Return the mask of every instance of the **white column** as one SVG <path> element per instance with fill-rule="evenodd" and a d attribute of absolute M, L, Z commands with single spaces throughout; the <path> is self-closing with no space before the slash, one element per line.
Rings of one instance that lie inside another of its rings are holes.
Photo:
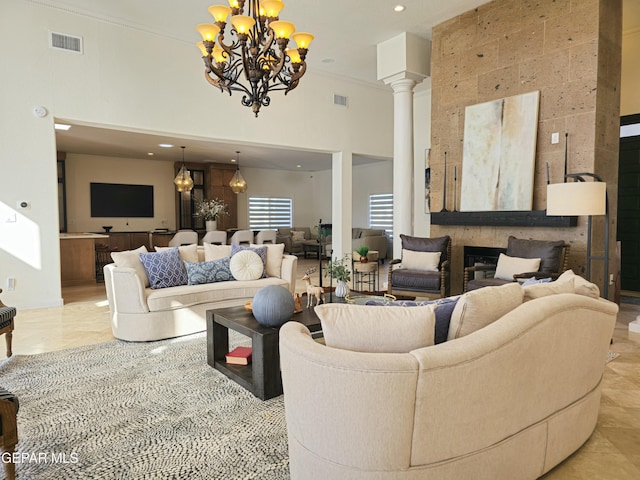
<path fill-rule="evenodd" d="M 404 32 L 377 45 L 377 77 L 392 87 L 394 96 L 394 160 L 393 173 L 394 219 L 393 258 L 401 258 L 401 247 L 400 234 L 413 235 L 413 209 L 414 195 L 413 174 L 414 170 L 413 137 L 413 90 L 416 84 L 423 81 L 429 74 L 430 60 L 430 42 L 414 34 Z"/>
<path fill-rule="evenodd" d="M 332 238 L 333 258 L 342 258 L 343 255 L 351 252 L 352 197 L 352 151 L 342 151 L 333 153 L 332 158 Z"/>
<path fill-rule="evenodd" d="M 390 82 L 394 97 L 394 159 L 393 166 L 394 222 L 393 258 L 400 258 L 402 246 L 399 235 L 403 234 L 413 235 L 413 191 L 413 92 L 416 82 L 410 78 L 403 78 Z"/>

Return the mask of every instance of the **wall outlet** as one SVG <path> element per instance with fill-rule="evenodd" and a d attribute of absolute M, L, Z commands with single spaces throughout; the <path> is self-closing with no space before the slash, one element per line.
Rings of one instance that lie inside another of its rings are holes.
<path fill-rule="evenodd" d="M 551 144 L 558 144 L 559 142 L 559 132 L 553 132 L 551 135 Z"/>
<path fill-rule="evenodd" d="M 11 277 L 9 278 L 7 278 L 7 291 L 14 291 L 15 289 L 15 287 L 16 279 Z"/>
<path fill-rule="evenodd" d="M 614 274 L 610 274 L 609 279 L 609 285 L 614 285 L 615 281 L 614 280 Z"/>

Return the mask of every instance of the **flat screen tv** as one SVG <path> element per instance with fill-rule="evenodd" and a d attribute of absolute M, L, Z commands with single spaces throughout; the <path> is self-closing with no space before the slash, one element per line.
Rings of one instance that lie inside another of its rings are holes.
<path fill-rule="evenodd" d="M 145 217 L 154 218 L 154 203 L 153 186 L 149 185 L 116 184 L 106 183 L 95 183 L 91 182 L 90 189 L 91 217 L 123 217 L 128 218 Z"/>

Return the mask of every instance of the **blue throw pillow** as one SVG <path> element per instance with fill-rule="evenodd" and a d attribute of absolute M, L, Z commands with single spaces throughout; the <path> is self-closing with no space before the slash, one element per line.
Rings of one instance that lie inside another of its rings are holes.
<path fill-rule="evenodd" d="M 226 257 L 221 259 L 205 262 L 184 262 L 188 278 L 188 285 L 195 285 L 225 281 L 230 281 L 235 280 L 230 269 L 230 257 Z"/>
<path fill-rule="evenodd" d="M 447 298 L 428 301 L 414 301 L 406 300 L 386 302 L 375 300 L 369 300 L 364 305 L 381 306 L 396 306 L 405 307 L 422 306 L 432 304 L 436 304 L 435 313 L 435 327 L 434 344 L 444 343 L 447 339 L 451 316 L 454 309 L 458 301 L 458 297 L 454 298 Z"/>
<path fill-rule="evenodd" d="M 267 246 L 255 247 L 251 247 L 243 246 L 235 244 L 232 244 L 231 249 L 231 258 L 236 253 L 243 250 L 249 250 L 254 252 L 258 254 L 261 259 L 263 263 L 263 273 L 261 278 L 267 278 L 266 268 Z"/>
<path fill-rule="evenodd" d="M 548 283 L 552 281 L 551 277 L 547 278 L 543 278 L 537 279 L 534 277 L 532 277 L 526 280 L 521 284 L 523 287 L 540 283 Z"/>
<path fill-rule="evenodd" d="M 160 252 L 144 253 L 140 253 L 140 259 L 144 267 L 150 282 L 150 288 L 157 289 L 182 285 L 186 285 L 188 281 L 187 273 L 182 259 L 177 246 Z"/>

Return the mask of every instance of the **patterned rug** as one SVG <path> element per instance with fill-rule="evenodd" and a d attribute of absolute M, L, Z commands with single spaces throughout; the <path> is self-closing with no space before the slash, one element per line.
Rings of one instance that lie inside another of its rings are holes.
<path fill-rule="evenodd" d="M 286 429 L 282 396 L 263 402 L 206 364 L 206 334 L 198 334 L 177 339 L 147 343 L 110 342 L 73 349 L 36 355 L 16 355 L 0 363 L 0 384 L 17 395 L 20 402 L 18 417 L 20 463 L 16 467 L 18 479 L 283 479 L 289 478 Z M 249 340 L 230 331 L 230 345 L 234 347 Z"/>

